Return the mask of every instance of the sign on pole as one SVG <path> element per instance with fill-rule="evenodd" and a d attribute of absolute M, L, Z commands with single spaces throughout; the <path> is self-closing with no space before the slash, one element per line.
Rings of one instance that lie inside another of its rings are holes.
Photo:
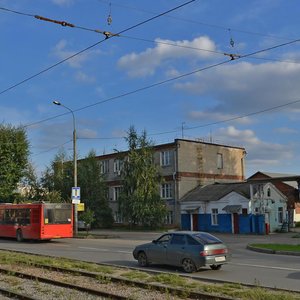
<path fill-rule="evenodd" d="M 85 208 L 84 203 L 79 203 L 77 206 L 77 210 L 78 212 L 83 211 L 85 211 Z"/>
<path fill-rule="evenodd" d="M 72 203 L 75 204 L 79 204 L 80 202 L 80 187 L 72 187 Z"/>

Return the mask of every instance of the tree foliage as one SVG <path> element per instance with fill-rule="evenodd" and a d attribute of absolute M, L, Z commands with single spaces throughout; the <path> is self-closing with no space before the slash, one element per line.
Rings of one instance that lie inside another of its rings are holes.
<path fill-rule="evenodd" d="M 85 208 L 94 212 L 95 219 L 94 226 L 106 227 L 110 227 L 113 222 L 112 212 L 108 204 L 107 187 L 101 174 L 100 170 L 100 166 L 96 158 L 95 151 L 91 150 L 86 158 L 78 161 L 78 186 L 80 187 L 81 197 L 81 201 L 85 203 Z M 71 192 L 74 178 L 73 175 L 73 162 L 71 158 L 67 156 L 65 152 L 61 150 L 55 157 L 51 164 L 47 169 L 43 176 L 42 181 L 43 188 L 47 190 L 47 194 L 45 196 L 45 200 L 54 201 L 60 202 L 58 201 L 71 202 Z"/>
<path fill-rule="evenodd" d="M 26 133 L 24 129 L 20 127 L 15 127 L 8 125 L 1 124 L 0 127 L 0 197 L 1 201 L 7 202 L 11 202 L 14 200 L 13 196 L 18 184 L 25 173 L 26 168 L 28 164 L 29 148 L 29 144 Z"/>
<path fill-rule="evenodd" d="M 131 224 L 134 225 L 140 224 L 141 225 L 153 227 L 159 226 L 163 221 L 166 214 L 166 209 L 164 203 L 161 199 L 159 193 L 159 185 L 161 182 L 161 178 L 157 167 L 153 161 L 153 144 L 148 139 L 145 131 L 139 136 L 133 126 L 129 128 L 127 139 L 129 150 L 125 158 L 123 158 L 123 166 L 122 173 L 123 185 L 121 194 L 119 198 L 119 210 L 125 220 Z"/>
<path fill-rule="evenodd" d="M 73 184 L 73 164 L 71 158 L 67 156 L 66 152 L 62 148 L 55 156 L 49 167 L 47 167 L 42 177 L 41 182 L 43 188 L 47 191 L 46 198 L 52 202 L 71 202 L 71 192 Z"/>
<path fill-rule="evenodd" d="M 100 170 L 100 165 L 96 158 L 95 151 L 91 150 L 88 155 L 85 159 L 80 161 L 78 165 L 78 181 L 81 188 L 81 198 L 87 208 L 94 212 L 95 220 L 94 225 L 101 227 L 111 227 L 113 223 L 112 209 L 109 207 L 108 198 L 108 192 L 106 184 Z"/>
<path fill-rule="evenodd" d="M 84 222 L 86 227 L 86 233 L 88 236 L 88 233 L 90 229 L 91 224 L 96 221 L 95 217 L 95 213 L 90 209 L 88 207 L 85 211 L 80 214 L 80 220 Z"/>

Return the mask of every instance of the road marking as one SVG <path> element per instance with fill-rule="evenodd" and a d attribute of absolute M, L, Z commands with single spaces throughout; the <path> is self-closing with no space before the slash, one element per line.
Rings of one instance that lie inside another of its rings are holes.
<path fill-rule="evenodd" d="M 119 253 L 131 254 L 133 252 L 119 250 L 113 251 L 109 249 L 94 248 L 90 247 L 77 247 L 80 249 L 90 250 L 94 250 L 102 252 L 106 252 Z"/>
<path fill-rule="evenodd" d="M 110 250 L 106 249 L 102 249 L 89 247 L 88 247 L 77 247 L 80 249 L 90 250 L 105 251 L 106 252 Z"/>
<path fill-rule="evenodd" d="M 300 269 L 289 268 L 283 267 L 276 267 L 261 265 L 248 264 L 238 263 L 228 263 L 232 265 L 246 266 L 262 268 L 276 269 L 278 270 L 295 271 L 300 271 Z"/>

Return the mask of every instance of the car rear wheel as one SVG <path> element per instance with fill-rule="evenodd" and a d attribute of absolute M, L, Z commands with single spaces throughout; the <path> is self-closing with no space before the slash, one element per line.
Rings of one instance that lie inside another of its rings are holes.
<path fill-rule="evenodd" d="M 137 258 L 139 266 L 144 267 L 148 266 L 148 260 L 147 256 L 145 252 L 139 252 L 139 253 Z"/>
<path fill-rule="evenodd" d="M 21 229 L 18 229 L 16 233 L 16 238 L 18 242 L 22 242 L 23 240 L 23 235 Z"/>
<path fill-rule="evenodd" d="M 220 270 L 222 266 L 223 265 L 212 265 L 209 267 L 213 270 Z"/>
<path fill-rule="evenodd" d="M 188 273 L 191 273 L 196 271 L 196 267 L 193 261 L 189 258 L 185 258 L 182 262 L 182 266 L 184 271 Z"/>

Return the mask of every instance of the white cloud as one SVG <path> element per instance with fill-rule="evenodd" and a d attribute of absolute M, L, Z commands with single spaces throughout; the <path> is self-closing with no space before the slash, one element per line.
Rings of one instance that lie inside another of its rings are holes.
<path fill-rule="evenodd" d="M 273 165 L 279 166 L 288 161 L 292 160 L 294 157 L 294 151 L 292 146 L 287 144 L 283 144 L 273 143 L 267 141 L 263 141 L 258 138 L 253 130 L 239 130 L 232 126 L 228 126 L 230 127 L 220 129 L 214 133 L 214 139 L 221 140 L 223 143 L 233 145 L 245 147 L 247 154 L 247 168 L 252 169 L 268 169 L 268 166 Z"/>
<path fill-rule="evenodd" d="M 236 119 L 237 115 L 225 114 L 221 112 L 210 112 L 209 110 L 197 111 L 193 110 L 188 112 L 187 118 L 194 121 L 200 121 L 203 125 L 206 123 L 212 123 L 217 122 L 215 123 L 222 122 L 226 122 L 226 120 L 233 122 L 235 122 L 241 124 L 249 124 L 253 122 L 247 117 L 239 118 Z"/>
<path fill-rule="evenodd" d="M 69 46 L 67 41 L 65 40 L 60 40 L 55 46 L 52 51 L 53 55 L 57 57 L 61 60 L 67 59 L 69 57 L 77 53 L 77 51 L 73 50 L 66 50 Z M 85 52 L 66 61 L 69 65 L 70 67 L 75 68 L 81 68 L 84 62 L 87 61 L 93 52 L 89 52 L 88 51 L 89 55 Z"/>
<path fill-rule="evenodd" d="M 298 132 L 298 131 L 292 128 L 284 127 L 279 127 L 281 128 L 277 128 L 274 130 L 276 133 L 285 134 L 297 134 Z"/>
<path fill-rule="evenodd" d="M 57 5 L 62 6 L 69 5 L 73 3 L 73 0 L 52 0 L 53 3 Z"/>
<path fill-rule="evenodd" d="M 127 71 L 128 74 L 133 77 L 153 75 L 157 69 L 165 62 L 170 60 L 187 58 L 192 59 L 207 59 L 213 55 L 208 51 L 215 51 L 216 47 L 213 41 L 209 37 L 205 36 L 201 36 L 191 41 L 186 40 L 178 41 L 164 40 L 159 38 L 155 40 L 159 43 L 153 48 L 149 48 L 139 54 L 134 52 L 126 55 L 120 58 L 118 62 L 119 67 Z M 188 48 L 202 49 L 209 50 L 205 51 L 186 49 Z M 173 47 L 175 46 L 169 44 L 175 44 L 179 47 Z"/>
<path fill-rule="evenodd" d="M 95 78 L 90 76 L 85 73 L 81 71 L 80 71 L 75 74 L 75 76 L 76 80 L 80 82 L 87 83 L 93 83 L 95 82 Z"/>
<path fill-rule="evenodd" d="M 204 96 L 209 96 L 214 98 L 215 102 L 211 109 L 212 112 L 221 112 L 225 114 L 250 113 L 273 107 L 297 100 L 299 99 L 300 89 L 299 81 L 300 75 L 300 65 L 275 62 L 256 65 L 246 62 L 236 63 L 212 69 L 205 72 L 200 72 L 191 80 L 174 85 L 178 88 L 186 92 Z M 285 109 L 294 110 L 300 107 L 298 103 L 284 108 Z"/>

